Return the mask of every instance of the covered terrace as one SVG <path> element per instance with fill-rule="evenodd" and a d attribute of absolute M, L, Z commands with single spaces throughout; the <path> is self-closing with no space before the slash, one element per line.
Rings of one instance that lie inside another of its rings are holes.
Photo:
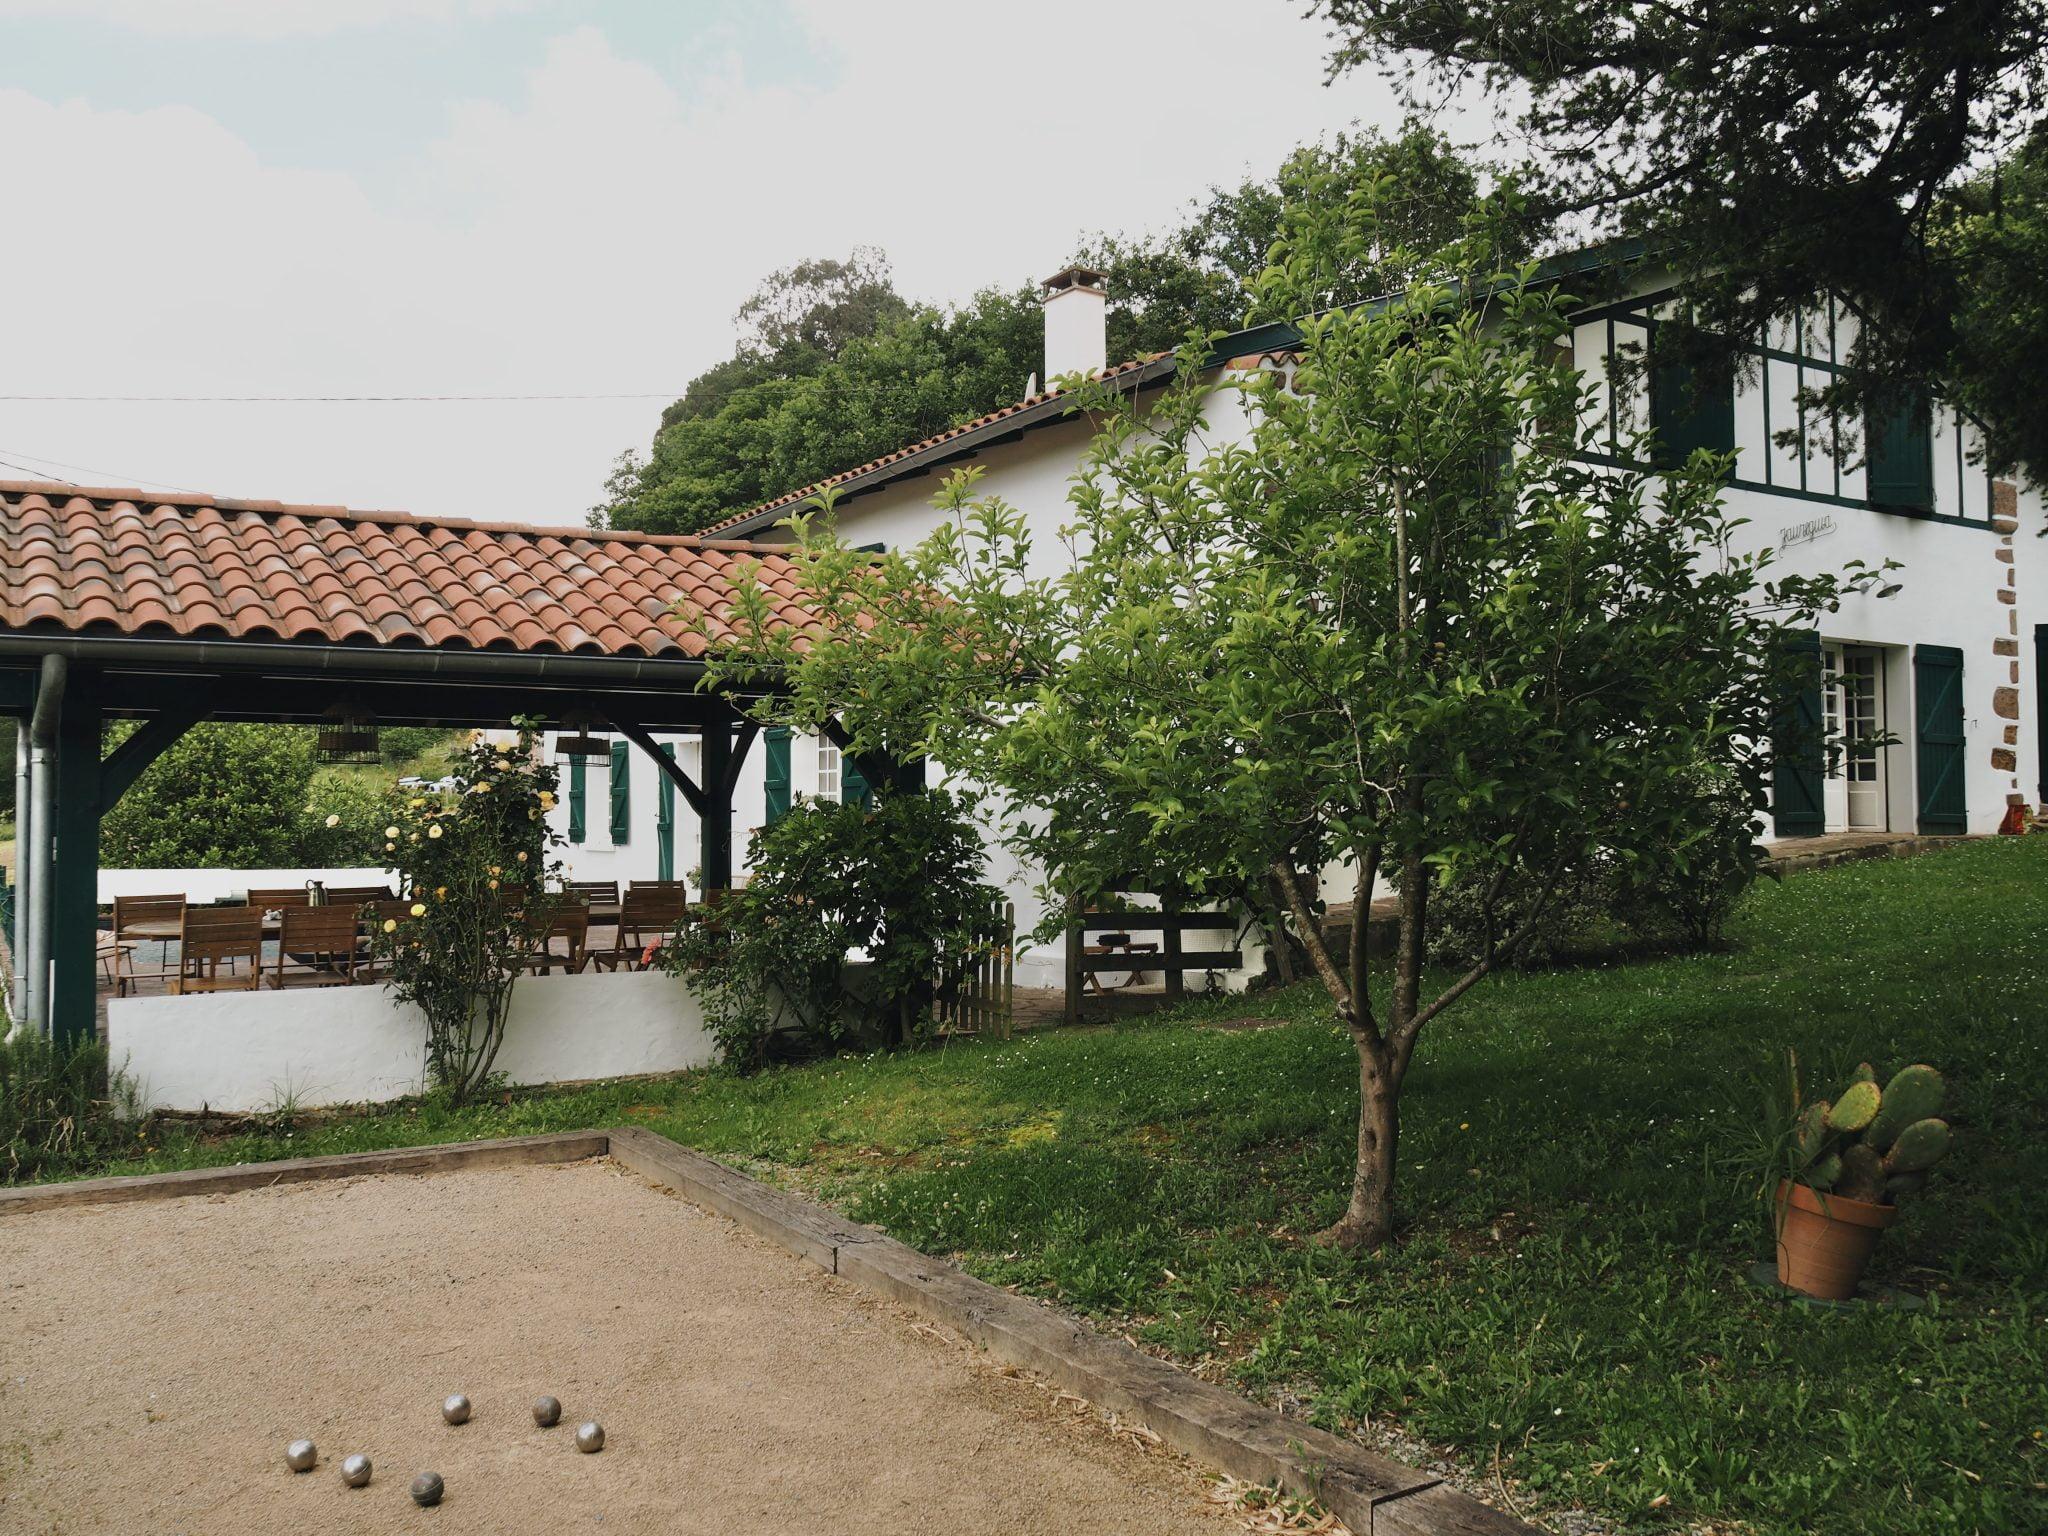
<path fill-rule="evenodd" d="M 21 719 L 15 1015 L 65 1041 L 93 1031 L 100 819 L 158 754 L 203 719 L 321 725 L 340 708 L 387 726 L 502 727 L 523 716 L 551 725 L 596 719 L 637 744 L 700 818 L 703 887 L 725 889 L 733 873 L 733 788 L 757 731 L 739 702 L 703 688 L 706 637 L 673 616 L 679 598 L 712 615 L 724 612 L 738 561 L 754 562 L 789 623 L 803 619 L 786 551 L 747 542 L 425 518 L 412 514 L 0 481 L 0 711 Z M 700 736 L 699 779 L 656 746 L 656 734 Z M 141 722 L 113 751 L 103 749 L 105 724 L 121 718 Z M 862 761 L 871 778 L 915 779 L 916 770 Z"/>

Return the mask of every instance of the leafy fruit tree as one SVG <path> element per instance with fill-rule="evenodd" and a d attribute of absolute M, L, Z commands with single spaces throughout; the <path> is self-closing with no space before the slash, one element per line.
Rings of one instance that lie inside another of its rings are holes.
<path fill-rule="evenodd" d="M 1101 429 L 1074 485 L 1060 552 L 1041 563 L 1028 518 L 960 472 L 943 488 L 941 525 L 919 546 L 873 558 L 837 540 L 828 508 L 796 522 L 798 564 L 814 622 L 802 635 L 775 629 L 768 595 L 746 580 L 725 616 L 743 638 L 712 670 L 729 687 L 783 689 L 762 711 L 808 725 L 839 709 L 860 750 L 924 754 L 1008 804 L 1004 833 L 1066 893 L 1099 894 L 1134 870 L 1168 872 L 1193 895 L 1271 878 L 1356 1053 L 1361 1100 L 1352 1191 L 1326 1239 L 1352 1250 L 1392 1235 L 1399 1096 L 1426 1028 L 1511 952 L 1561 883 L 1595 859 L 1633 867 L 1686 866 L 1705 834 L 1692 818 L 1702 766 L 1725 773 L 1762 804 L 1781 632 L 1834 598 L 1834 580 L 1768 582 L 1764 557 L 1733 552 L 1711 460 L 1665 479 L 1595 467 L 1580 457 L 1583 400 L 1557 345 L 1568 297 L 1496 262 L 1499 220 L 1475 217 L 1462 237 L 1428 257 L 1388 248 L 1368 195 L 1291 220 L 1255 290 L 1263 314 L 1297 317 L 1367 250 L 1407 276 L 1395 297 L 1306 318 L 1292 384 L 1273 371 L 1216 379 L 1188 346 L 1178 384 L 1144 409 L 1099 387 L 1083 396 Z M 1424 966 L 1432 891 L 1447 877 L 1478 882 L 1489 921 L 1472 963 L 1448 974 Z M 1357 922 L 1347 947 L 1332 948 L 1319 923 L 1318 878 L 1337 868 L 1361 910 L 1384 881 L 1400 895 L 1399 939 L 1389 960 L 1374 957 Z M 1243 430 L 1211 434 L 1207 420 L 1243 411 Z"/>
<path fill-rule="evenodd" d="M 1994 466 L 2048 463 L 2048 401 L 2040 390 L 2001 391 L 1962 331 L 1981 273 L 1962 246 L 1936 238 L 1950 204 L 2040 126 L 2048 75 L 2048 0 L 1979 0 L 1965 4 L 1897 4 L 1887 0 L 1667 0 L 1312 0 L 1334 33 L 1333 70 L 1375 66 L 1402 73 L 1419 103 L 1480 75 L 1494 88 L 1520 87 L 1520 136 L 1543 152 L 1548 212 L 1582 219 L 1598 232 L 1652 237 L 1685 268 L 1703 346 L 1710 336 L 1745 338 L 1821 294 L 1843 294 L 1871 318 L 1848 359 L 1858 369 L 1832 389 L 1837 404 L 1932 378 L 1950 387 L 1985 418 Z M 2016 340 L 2009 360 L 2039 355 L 2048 335 L 2036 325 Z M 2019 216 L 2040 222 L 2039 201 Z"/>

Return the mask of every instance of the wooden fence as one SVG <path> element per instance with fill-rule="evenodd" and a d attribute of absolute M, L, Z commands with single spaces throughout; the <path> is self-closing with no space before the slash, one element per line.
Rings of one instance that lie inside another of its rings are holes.
<path fill-rule="evenodd" d="M 1185 911 L 1121 907 L 1101 910 L 1081 909 L 1071 913 L 1066 932 L 1066 1022 L 1073 1024 L 1090 1015 L 1137 1010 L 1177 1001 L 1185 995 L 1185 973 L 1240 969 L 1244 963 L 1238 947 L 1190 950 L 1185 947 L 1183 934 L 1217 932 L 1236 934 L 1240 917 L 1233 911 Z M 1164 993 L 1110 992 L 1097 979 L 1105 973 L 1126 973 L 1134 978 L 1154 972 L 1163 975 Z M 1145 892 L 1123 891 L 1111 894 L 1111 900 Z"/>
<path fill-rule="evenodd" d="M 1014 906 L 1007 902 L 997 902 L 971 930 L 966 953 L 937 983 L 934 1000 L 935 1021 L 939 1032 L 948 1035 L 983 1034 L 1006 1040 L 1012 1034 L 1014 991 Z"/>

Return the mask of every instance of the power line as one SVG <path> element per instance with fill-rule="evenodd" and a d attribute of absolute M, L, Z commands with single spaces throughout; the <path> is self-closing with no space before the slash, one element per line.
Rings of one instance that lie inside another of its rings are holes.
<path fill-rule="evenodd" d="M 616 393 L 379 395 L 56 395 L 0 394 L 0 402 L 23 403 L 250 403 L 277 404 L 336 403 L 431 403 L 482 402 L 486 403 L 649 400 L 677 400 L 683 391 Z"/>
<path fill-rule="evenodd" d="M 206 494 L 195 489 L 153 479 L 128 475 L 73 463 L 44 458 L 18 450 L 0 448 L 0 463 L 37 479 L 53 479 L 66 485 L 78 483 L 52 473 L 49 466 L 93 476 L 103 484 L 115 483 L 151 486 L 194 494 Z M 27 465 L 11 462 L 6 456 L 30 461 Z M 46 467 L 33 469 L 32 464 Z"/>

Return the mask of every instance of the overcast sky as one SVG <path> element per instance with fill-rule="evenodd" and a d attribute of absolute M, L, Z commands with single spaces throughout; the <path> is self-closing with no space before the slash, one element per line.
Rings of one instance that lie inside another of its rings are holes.
<path fill-rule="evenodd" d="M 1100 0 L 1078 6 L 827 0 L 0 0 L 0 395 L 652 394 L 660 398 L 512 403 L 217 404 L 0 401 L 0 461 L 72 480 L 514 520 L 578 523 L 618 451 L 647 441 L 662 404 L 732 345 L 731 315 L 764 273 L 800 258 L 882 246 L 905 294 L 944 301 L 1049 274 L 1085 230 L 1161 228 L 1209 185 L 1269 171 L 1289 146 L 1358 121 L 1390 128 L 1398 118 L 1388 86 L 1366 74 L 1323 85 L 1324 37 L 1290 0 Z"/>

